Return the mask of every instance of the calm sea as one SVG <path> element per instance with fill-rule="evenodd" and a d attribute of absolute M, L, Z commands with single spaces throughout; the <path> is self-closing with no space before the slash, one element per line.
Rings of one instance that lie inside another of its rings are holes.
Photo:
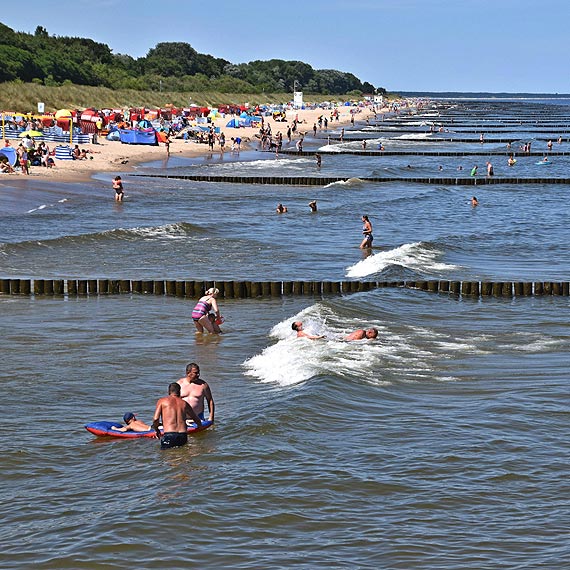
<path fill-rule="evenodd" d="M 190 318 L 193 301 L 166 297 L 118 296 L 63 299 L 0 297 L 0 380 L 3 390 L 1 485 L 0 567 L 49 569 L 190 568 L 527 569 L 570 568 L 568 356 L 570 341 L 568 296 L 480 300 L 408 290 L 385 289 L 345 296 L 221 300 L 225 334 L 215 338 L 196 338 Z M 0 181 L 0 276 L 28 278 L 146 278 L 213 280 L 394 280 L 418 278 L 570 281 L 567 186 L 554 184 L 469 186 L 363 182 L 359 177 L 466 176 L 476 163 L 483 178 L 487 161 L 492 161 L 496 177 L 567 177 L 570 156 L 552 156 L 551 166 L 536 165 L 540 157 L 519 155 L 519 145 L 532 140 L 532 150 L 543 152 L 550 137 L 556 150 L 570 152 L 570 108 L 561 101 L 488 101 L 441 102 L 419 114 L 357 124 L 341 145 L 326 139 L 339 137 L 334 128 L 306 138 L 305 149 L 320 149 L 324 158 L 318 170 L 313 157 L 276 156 L 258 151 L 144 165 L 138 173 L 343 176 L 347 182 L 311 187 L 211 184 L 172 179 L 125 176 L 126 202 L 116 205 L 108 173 L 85 184 L 54 184 L 32 178 L 18 186 L 6 175 Z M 192 360 L 198 362 L 216 400 L 216 425 L 180 449 L 162 453 L 155 440 L 113 441 L 94 437 L 83 429 L 84 422 L 120 419 L 127 410 L 150 422 L 156 401 Z M 407 151 L 489 151 L 487 156 L 360 156 L 337 151 L 362 148 L 364 138 L 368 148 Z M 362 213 L 373 222 L 376 248 L 366 257 L 359 249 Z M 379 329 L 378 341 L 341 342 L 347 332 L 372 325 Z M 292 338 L 291 321 L 301 319 L 309 330 L 328 336 L 325 342 Z M 509 138 L 518 163 L 508 168 L 505 143 L 492 141 Z M 278 201 L 289 207 L 287 215 L 274 214 Z M 307 202 L 316 199 L 319 211 L 312 215 Z M 475 192 L 480 204 L 476 209 L 468 202 Z M 444 130 L 430 135 L 431 122 Z M 484 132 L 486 143 L 470 142 Z"/>

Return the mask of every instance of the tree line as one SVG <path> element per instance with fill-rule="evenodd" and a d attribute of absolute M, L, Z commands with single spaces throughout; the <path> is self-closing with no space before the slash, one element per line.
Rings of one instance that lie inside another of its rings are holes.
<path fill-rule="evenodd" d="M 383 88 L 376 88 L 368 82 L 362 82 L 353 74 L 330 69 L 316 70 L 306 63 L 276 59 L 237 64 L 221 58 L 199 53 L 186 42 L 163 42 L 150 49 L 145 57 L 137 58 L 122 54 L 113 54 L 108 45 L 85 38 L 50 36 L 44 27 L 38 26 L 33 34 L 17 32 L 0 22 L 0 82 L 19 81 L 55 86 L 71 83 L 79 85 L 102 86 L 114 89 L 185 91 L 215 91 L 223 93 L 269 93 L 292 92 L 294 87 L 308 93 L 331 95 L 386 93 Z"/>

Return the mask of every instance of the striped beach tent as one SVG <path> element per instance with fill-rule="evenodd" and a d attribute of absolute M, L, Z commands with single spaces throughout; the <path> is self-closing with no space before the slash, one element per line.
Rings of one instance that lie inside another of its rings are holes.
<path fill-rule="evenodd" d="M 55 147 L 55 158 L 61 160 L 73 160 L 71 147 L 68 145 L 59 145 Z"/>

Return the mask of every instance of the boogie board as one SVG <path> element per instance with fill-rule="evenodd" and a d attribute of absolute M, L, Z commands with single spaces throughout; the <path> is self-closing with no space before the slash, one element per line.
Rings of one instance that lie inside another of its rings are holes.
<path fill-rule="evenodd" d="M 152 430 L 141 432 L 128 431 L 124 432 L 111 429 L 113 426 L 119 428 L 124 427 L 122 423 L 107 421 L 98 421 L 85 424 L 85 429 L 96 436 L 107 437 L 113 437 L 129 439 L 142 438 L 151 438 L 155 437 L 155 431 Z M 187 433 L 190 434 L 196 433 L 204 430 L 208 428 L 212 425 L 212 421 L 203 421 L 201 426 L 197 427 L 195 423 L 188 424 Z"/>
<path fill-rule="evenodd" d="M 535 164 L 540 165 L 549 165 L 553 163 L 550 161 L 540 161 Z"/>

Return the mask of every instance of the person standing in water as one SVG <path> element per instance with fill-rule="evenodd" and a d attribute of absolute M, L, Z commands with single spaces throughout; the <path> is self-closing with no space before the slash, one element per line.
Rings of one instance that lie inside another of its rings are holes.
<path fill-rule="evenodd" d="M 113 180 L 113 188 L 115 191 L 115 200 L 118 201 L 123 201 L 124 191 L 121 176 L 116 176 Z"/>
<path fill-rule="evenodd" d="M 210 320 L 209 315 L 210 311 L 214 311 L 217 320 L 221 323 L 222 321 L 220 310 L 217 303 L 217 297 L 220 291 L 216 288 L 211 288 L 206 290 L 204 296 L 201 297 L 195 306 L 192 312 L 192 316 L 197 332 L 203 333 L 205 329 L 212 334 L 217 334 L 215 329 Z"/>
<path fill-rule="evenodd" d="M 372 247 L 373 237 L 372 230 L 372 225 L 367 214 L 362 216 L 363 227 L 362 232 L 364 237 L 359 247 L 362 249 L 367 249 Z"/>

